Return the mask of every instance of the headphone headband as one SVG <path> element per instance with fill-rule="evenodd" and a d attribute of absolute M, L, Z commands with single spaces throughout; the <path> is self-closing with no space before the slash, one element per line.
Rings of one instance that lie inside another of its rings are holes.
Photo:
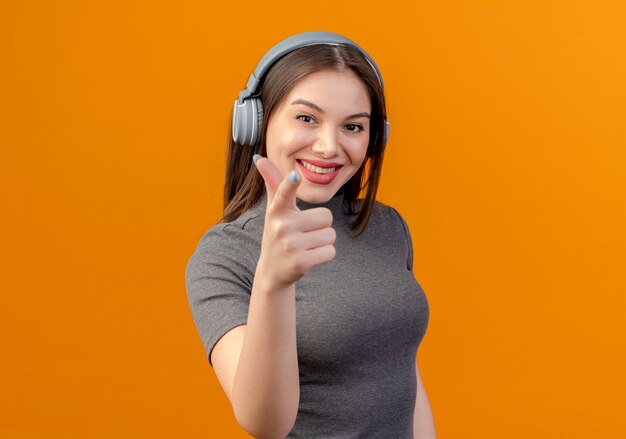
<path fill-rule="evenodd" d="M 334 45 L 346 44 L 354 46 L 362 53 L 376 74 L 380 84 L 384 90 L 384 86 L 382 76 L 377 66 L 372 58 L 357 44 L 353 41 L 336 33 L 316 31 L 318 32 L 306 32 L 294 35 L 278 43 L 274 46 L 264 55 L 251 75 L 246 85 L 246 88 L 239 93 L 238 99 L 240 102 L 256 93 L 261 79 L 268 69 L 281 58 L 291 52 L 300 48 L 311 45 L 323 44 Z"/>

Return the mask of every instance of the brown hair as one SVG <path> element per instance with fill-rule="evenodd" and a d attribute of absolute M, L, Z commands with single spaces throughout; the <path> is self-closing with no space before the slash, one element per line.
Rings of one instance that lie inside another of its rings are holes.
<path fill-rule="evenodd" d="M 259 201 L 264 191 L 264 182 L 259 172 L 254 168 L 252 158 L 255 153 L 266 157 L 265 135 L 268 121 L 277 107 L 293 88 L 298 81 L 307 75 L 321 70 L 351 71 L 362 80 L 368 91 L 372 105 L 370 121 L 370 135 L 366 159 L 353 177 L 341 187 L 349 215 L 357 215 L 351 223 L 351 227 L 356 236 L 360 235 L 367 227 L 373 208 L 382 168 L 384 148 L 384 122 L 386 118 L 385 100 L 382 86 L 374 70 L 360 50 L 350 45 L 337 45 L 317 44 L 300 48 L 288 54 L 275 63 L 266 74 L 261 85 L 261 99 L 264 111 L 264 120 L 260 143 L 255 148 L 234 142 L 229 132 L 228 149 L 224 193 L 224 211 L 223 222 L 233 221 Z M 365 193 L 360 209 L 356 210 L 356 200 L 364 189 Z"/>

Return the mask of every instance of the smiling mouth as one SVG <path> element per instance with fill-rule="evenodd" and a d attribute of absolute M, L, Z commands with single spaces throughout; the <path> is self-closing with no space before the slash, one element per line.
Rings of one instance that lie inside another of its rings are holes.
<path fill-rule="evenodd" d="M 306 161 L 302 160 L 297 160 L 298 164 L 299 163 L 308 170 L 314 172 L 318 174 L 329 174 L 333 172 L 337 169 L 343 166 L 341 165 L 340 165 L 332 167 L 322 167 L 314 165 Z"/>

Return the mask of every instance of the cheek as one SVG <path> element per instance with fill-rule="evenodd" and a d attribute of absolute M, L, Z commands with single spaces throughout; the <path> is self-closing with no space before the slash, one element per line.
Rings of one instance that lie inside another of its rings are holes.
<path fill-rule="evenodd" d="M 358 141 L 351 144 L 348 150 L 348 154 L 353 164 L 359 167 L 365 159 L 367 151 L 368 144 L 368 140 L 366 141 Z"/>
<path fill-rule="evenodd" d="M 289 155 L 299 150 L 311 142 L 311 135 L 304 130 L 287 129 L 268 131 L 266 141 L 268 155 Z"/>

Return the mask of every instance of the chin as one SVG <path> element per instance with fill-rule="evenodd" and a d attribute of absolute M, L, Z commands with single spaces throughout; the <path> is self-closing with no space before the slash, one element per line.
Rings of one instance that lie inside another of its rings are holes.
<path fill-rule="evenodd" d="M 328 202 L 339 191 L 328 187 L 326 188 L 305 188 L 305 190 L 298 193 L 297 197 L 303 201 L 314 204 L 322 204 Z"/>

